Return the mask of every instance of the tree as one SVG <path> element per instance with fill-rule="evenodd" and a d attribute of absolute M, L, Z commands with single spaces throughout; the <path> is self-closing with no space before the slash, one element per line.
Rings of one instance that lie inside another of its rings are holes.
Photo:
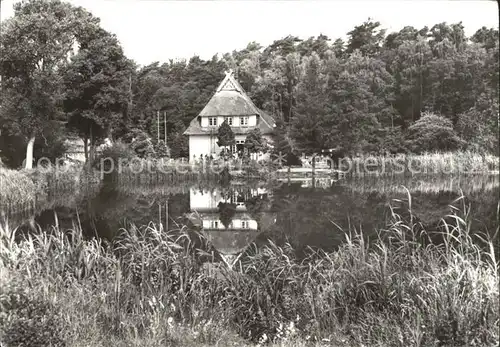
<path fill-rule="evenodd" d="M 226 229 L 230 227 L 232 222 L 232 220 L 236 212 L 236 204 L 233 203 L 219 202 L 218 206 L 219 212 L 220 217 L 219 217 L 222 223 Z"/>
<path fill-rule="evenodd" d="M 484 48 L 488 50 L 490 49 L 494 49 L 498 41 L 499 37 L 499 33 L 498 29 L 492 28 L 487 28 L 483 26 L 481 29 L 477 30 L 475 34 L 470 38 L 472 42 L 481 44 Z"/>
<path fill-rule="evenodd" d="M 90 158 L 93 159 L 95 145 L 105 137 L 111 137 L 112 131 L 120 125 L 122 117 L 126 112 L 129 99 L 129 77 L 132 71 L 132 64 L 125 56 L 115 36 L 100 28 L 88 32 L 83 37 L 79 52 L 72 58 L 70 63 L 64 71 L 64 84 L 68 90 L 64 102 L 65 109 L 69 116 L 68 126 L 82 137 L 85 149 L 90 143 Z"/>
<path fill-rule="evenodd" d="M 385 35 L 385 29 L 379 29 L 381 23 L 377 22 L 373 22 L 369 17 L 369 19 L 362 24 L 363 25 L 356 26 L 353 30 L 348 33 L 349 39 L 346 50 L 347 53 L 352 53 L 356 50 L 360 50 L 363 55 L 373 55 L 378 52 Z"/>
<path fill-rule="evenodd" d="M 23 137 L 27 142 L 25 168 L 32 168 L 33 150 L 36 137 L 46 134 L 59 126 L 60 122 L 64 117 L 59 106 L 63 98 L 63 90 L 60 80 L 60 71 L 68 62 L 68 58 L 74 51 L 75 44 L 79 42 L 86 30 L 97 27 L 99 21 L 84 10 L 58 0 L 51 1 L 41 0 L 32 0 L 14 4 L 14 16 L 5 22 L 2 29 L 2 33 L 0 65 L 2 78 L 2 109 L 1 113 L 2 127 L 8 129 L 9 134 Z"/>
<path fill-rule="evenodd" d="M 295 140 L 300 152 L 308 154 L 317 153 L 328 146 L 327 128 L 329 127 L 328 120 L 328 108 L 326 101 L 328 97 L 325 90 L 326 84 L 326 77 L 322 63 L 319 56 L 315 52 L 309 57 L 304 57 L 302 61 L 300 81 L 297 87 L 297 106 L 295 109 L 295 115 L 290 132 L 291 137 Z"/>
<path fill-rule="evenodd" d="M 227 122 L 226 120 L 225 120 L 218 129 L 217 137 L 218 139 L 217 143 L 219 147 L 224 147 L 224 156 L 226 156 L 227 148 L 227 147 L 235 144 L 235 136 L 231 128 Z"/>
<path fill-rule="evenodd" d="M 266 150 L 266 145 L 265 141 L 262 136 L 259 128 L 254 128 L 256 129 L 251 130 L 247 136 L 245 140 L 245 144 L 244 145 L 248 152 L 249 153 L 264 153 Z"/>
<path fill-rule="evenodd" d="M 481 151 L 485 151 L 498 154 L 499 148 L 498 143 L 499 123 L 498 125 L 499 109 L 499 105 L 498 100 L 487 94 L 481 94 L 478 98 L 477 103 L 467 111 L 459 115 L 457 126 L 458 135 L 467 143 L 468 148 Z"/>
<path fill-rule="evenodd" d="M 431 49 L 427 41 L 422 36 L 418 36 L 413 40 L 406 40 L 399 44 L 397 48 L 393 50 L 394 54 L 390 67 L 391 72 L 394 77 L 395 99 L 393 104 L 399 115 L 396 121 L 396 125 L 401 125 L 404 129 L 420 118 L 420 114 L 429 98 L 430 90 L 429 63 L 432 59 L 432 54 Z"/>

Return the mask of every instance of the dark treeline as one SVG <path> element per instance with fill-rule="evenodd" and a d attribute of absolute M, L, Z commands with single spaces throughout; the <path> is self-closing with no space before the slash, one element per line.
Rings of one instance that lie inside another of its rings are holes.
<path fill-rule="evenodd" d="M 163 139 L 165 118 L 171 157 L 187 157 L 187 137 L 181 135 L 191 120 L 201 111 L 228 69 L 233 69 L 242 85 L 256 104 L 277 119 L 276 148 L 281 151 L 312 153 L 333 148 L 338 154 L 415 152 L 463 149 L 498 152 L 498 122 L 499 50 L 498 29 L 482 27 L 472 37 L 466 37 L 462 24 L 439 23 L 430 28 L 406 27 L 399 31 L 387 34 L 378 22 L 369 19 L 348 33 L 346 42 L 321 35 L 305 39 L 289 36 L 275 41 L 266 48 L 252 41 L 245 49 L 204 60 L 197 56 L 181 61 L 157 62 L 141 67 L 126 57 L 116 37 L 100 27 L 99 20 L 84 10 L 59 1 L 33 0 L 16 5 L 14 16 L 2 24 L 0 68 L 2 79 L 0 154 L 11 166 L 19 166 L 25 155 L 26 144 L 34 143 L 35 156 L 59 157 L 65 149 L 61 142 L 70 133 L 81 138 L 89 147 L 91 157 L 95 147 L 107 137 L 133 144 L 137 153 L 148 154 L 158 151 L 157 134 L 158 111 L 161 119 L 159 132 Z"/>

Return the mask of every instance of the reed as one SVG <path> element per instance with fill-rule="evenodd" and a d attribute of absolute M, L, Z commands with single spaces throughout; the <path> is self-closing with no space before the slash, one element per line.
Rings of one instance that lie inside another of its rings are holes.
<path fill-rule="evenodd" d="M 4 168 L 0 168 L 0 205 L 21 204 L 32 202 L 36 193 L 36 186 L 26 171 L 17 171 Z"/>
<path fill-rule="evenodd" d="M 87 171 L 79 167 L 66 167 L 62 168 L 51 167 L 45 168 L 42 167 L 31 170 L 16 170 L 0 169 L 0 210 L 6 211 L 10 214 L 21 213 L 28 210 L 35 211 L 57 205 L 62 205 L 62 202 L 74 200 L 77 195 L 83 190 L 90 191 L 95 191 L 99 186 L 101 182 L 97 171 Z"/>
<path fill-rule="evenodd" d="M 412 176 L 433 175 L 466 175 L 499 173 L 499 160 L 498 156 L 469 151 L 455 151 L 457 152 L 437 153 L 426 153 L 418 155 L 412 154 L 401 154 L 386 156 L 362 156 L 358 157 L 341 159 L 339 169 L 343 171 L 349 176 L 357 177 L 376 176 L 408 175 Z"/>
<path fill-rule="evenodd" d="M 493 241 L 474 233 L 470 228 L 468 208 L 461 199 L 456 201 L 455 213 L 444 221 L 440 230 L 423 230 L 412 214 L 412 199 L 408 194 L 407 215 L 393 213 L 391 225 L 378 233 L 378 238 L 370 243 L 356 230 L 346 230 L 344 244 L 333 253 L 310 249 L 307 258 L 298 258 L 290 245 L 269 244 L 260 248 L 253 247 L 246 251 L 236 272 L 215 261 L 217 256 L 206 239 L 182 226 L 168 232 L 152 224 L 143 227 L 129 226 L 112 242 L 85 238 L 77 222 L 70 231 L 61 230 L 57 222 L 53 229 L 16 239 L 16 231 L 0 225 L 0 275 L 7 280 L 0 283 L 0 337 L 7 346 L 26 343 L 31 346 L 53 345 L 82 346 L 119 345 L 145 346 L 182 345 L 199 346 L 260 345 L 265 342 L 282 346 L 496 346 L 499 342 L 499 270 Z M 434 241 L 434 233 L 441 233 L 440 242 Z"/>

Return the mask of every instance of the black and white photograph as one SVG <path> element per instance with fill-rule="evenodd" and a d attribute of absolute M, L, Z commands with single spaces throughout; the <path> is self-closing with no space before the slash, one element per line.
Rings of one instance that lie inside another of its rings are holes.
<path fill-rule="evenodd" d="M 500 345 L 500 292 L 499 3 L 487 0 L 0 0 L 0 347 L 495 347 Z"/>

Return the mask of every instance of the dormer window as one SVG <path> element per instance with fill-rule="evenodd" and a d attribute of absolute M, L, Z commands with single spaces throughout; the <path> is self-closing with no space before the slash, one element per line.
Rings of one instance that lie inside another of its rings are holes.
<path fill-rule="evenodd" d="M 217 117 L 209 117 L 208 120 L 209 126 L 217 126 Z"/>
<path fill-rule="evenodd" d="M 225 117 L 225 121 L 229 124 L 228 125 L 232 126 L 233 124 L 233 118 L 231 117 Z"/>
<path fill-rule="evenodd" d="M 240 126 L 247 126 L 248 124 L 248 117 L 240 117 Z"/>

